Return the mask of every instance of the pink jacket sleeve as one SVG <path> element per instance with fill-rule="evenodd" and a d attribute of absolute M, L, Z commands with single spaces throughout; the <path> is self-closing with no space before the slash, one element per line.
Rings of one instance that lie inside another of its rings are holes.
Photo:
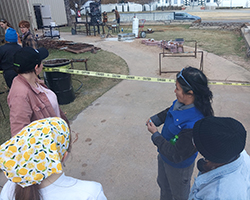
<path fill-rule="evenodd" d="M 31 106 L 28 99 L 24 97 L 20 96 L 15 96 L 11 98 L 11 100 L 7 103 L 9 103 L 10 111 L 10 119 L 11 131 L 11 135 L 12 137 L 17 134 L 20 130 L 31 122 L 32 110 Z"/>

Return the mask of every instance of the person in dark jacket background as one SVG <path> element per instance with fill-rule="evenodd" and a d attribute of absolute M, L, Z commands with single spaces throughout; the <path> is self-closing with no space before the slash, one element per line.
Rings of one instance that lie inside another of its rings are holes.
<path fill-rule="evenodd" d="M 14 70 L 13 61 L 13 56 L 20 48 L 21 50 L 21 46 L 17 44 L 18 38 L 18 36 L 16 32 L 13 28 L 8 28 L 5 34 L 6 45 L 0 46 L 0 69 L 3 70 L 3 75 L 6 83 L 9 88 L 11 87 L 13 79 L 17 76 L 17 74 Z"/>
<path fill-rule="evenodd" d="M 14 28 L 7 20 L 2 18 L 1 20 L 0 18 L 0 26 L 5 30 L 5 34 L 7 32 L 8 28 L 13 28 L 14 30 Z M 21 44 L 21 40 L 19 36 L 18 32 L 16 32 L 18 36 L 18 44 L 22 45 Z M 5 43 L 4 41 L 3 43 Z"/>
<path fill-rule="evenodd" d="M 115 13 L 115 15 L 117 23 L 118 24 L 120 24 L 120 17 L 119 12 L 115 9 L 114 9 L 111 11 Z"/>
<path fill-rule="evenodd" d="M 21 38 L 22 43 L 22 47 L 26 47 L 28 46 L 34 48 L 32 49 L 37 49 L 38 47 L 37 42 L 34 36 L 30 31 L 30 23 L 28 21 L 22 20 L 23 21 L 19 22 L 19 26 L 22 33 L 23 34 Z"/>

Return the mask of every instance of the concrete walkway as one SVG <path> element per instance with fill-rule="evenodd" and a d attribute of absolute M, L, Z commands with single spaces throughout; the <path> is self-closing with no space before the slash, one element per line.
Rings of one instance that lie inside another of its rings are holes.
<path fill-rule="evenodd" d="M 94 180 L 102 183 L 106 196 L 111 200 L 155 200 L 159 199 L 159 189 L 156 182 L 157 171 L 156 148 L 152 143 L 150 139 L 151 134 L 146 129 L 145 122 L 151 115 L 155 114 L 171 104 L 175 97 L 174 91 L 175 85 L 173 84 L 132 81 L 124 80 L 102 96 L 80 114 L 72 123 L 72 130 L 78 134 L 78 139 L 73 148 L 71 159 L 66 167 L 66 173 L 73 176 L 81 179 Z M 72 40 L 76 42 L 87 42 L 103 49 L 114 53 L 121 57 L 127 62 L 131 75 L 175 78 L 175 74 L 165 74 L 161 76 L 158 75 L 158 54 L 161 50 L 157 47 L 142 45 L 138 39 L 133 42 L 104 41 L 97 37 L 72 36 L 68 34 L 61 36 L 67 40 Z M 211 86 L 214 96 L 214 100 L 213 107 L 217 116 L 230 116 L 235 118 L 242 122 L 247 129 L 250 130 L 249 118 L 250 108 L 250 87 L 226 86 Z M 224 80 L 246 81 L 250 80 L 250 73 L 244 69 L 222 58 L 210 53 L 205 53 L 204 62 L 204 72 L 209 79 Z M 180 58 L 177 63 L 175 60 L 163 60 L 163 66 L 175 69 L 181 69 L 188 65 L 199 66 L 199 59 L 189 58 Z M 193 176 L 197 175 L 196 169 Z M 246 147 L 249 153 L 250 148 Z"/>
<path fill-rule="evenodd" d="M 71 125 L 72 131 L 73 139 L 78 136 L 78 140 L 74 143 L 71 155 L 67 161 L 65 169 L 65 174 L 84 180 L 92 180 L 100 182 L 103 186 L 105 194 L 109 200 L 159 200 L 159 189 L 156 182 L 157 170 L 157 150 L 150 140 L 151 135 L 147 130 L 145 123 L 148 118 L 167 107 L 171 105 L 175 97 L 174 90 L 176 85 L 168 83 L 158 83 L 124 80 L 104 94 L 78 115 Z M 90 43 L 105 50 L 112 52 L 123 58 L 127 62 L 129 69 L 131 75 L 158 77 L 162 77 L 175 78 L 175 74 L 165 74 L 159 76 L 158 71 L 158 54 L 161 50 L 157 47 L 142 45 L 138 39 L 133 42 L 103 41 L 98 37 L 86 37 L 82 35 L 75 35 L 73 36 L 69 33 L 61 33 L 61 38 L 72 41 Z M 250 87 L 228 86 L 211 86 L 214 96 L 214 100 L 213 107 L 217 116 L 230 116 L 235 118 L 242 122 L 248 131 L 250 128 L 249 117 L 250 109 Z M 250 80 L 250 72 L 222 58 L 210 53 L 205 53 L 204 62 L 204 72 L 209 79 L 224 80 L 246 81 Z M 189 58 L 183 58 L 176 60 L 163 60 L 163 65 L 165 68 L 179 70 L 188 65 L 198 67 L 199 63 L 199 59 Z M 248 140 L 246 149 L 250 154 L 249 141 Z M 197 170 L 195 169 L 193 177 L 197 175 Z"/>

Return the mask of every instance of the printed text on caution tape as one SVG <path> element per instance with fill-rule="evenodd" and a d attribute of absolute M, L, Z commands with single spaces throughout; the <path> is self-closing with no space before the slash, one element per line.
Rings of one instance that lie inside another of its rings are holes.
<path fill-rule="evenodd" d="M 44 71 L 47 72 L 59 72 L 72 74 L 81 75 L 92 76 L 99 77 L 114 78 L 116 79 L 133 80 L 143 81 L 156 82 L 175 83 L 175 80 L 173 79 L 158 78 L 148 77 L 138 76 L 128 75 L 116 74 L 100 72 L 89 71 L 73 69 L 59 68 L 54 68 L 44 67 Z M 242 86 L 250 86 L 250 83 L 232 82 L 224 82 L 210 81 L 209 84 L 212 85 L 223 85 Z"/>

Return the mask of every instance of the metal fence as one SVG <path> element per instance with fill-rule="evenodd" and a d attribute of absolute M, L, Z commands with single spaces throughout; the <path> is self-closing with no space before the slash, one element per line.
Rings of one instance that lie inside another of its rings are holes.
<path fill-rule="evenodd" d="M 139 19 L 145 19 L 147 21 L 167 21 L 174 20 L 174 12 L 153 12 L 151 13 L 121 13 L 120 16 L 120 21 L 123 22 L 129 22 L 133 21 L 134 16 L 135 16 Z"/>

